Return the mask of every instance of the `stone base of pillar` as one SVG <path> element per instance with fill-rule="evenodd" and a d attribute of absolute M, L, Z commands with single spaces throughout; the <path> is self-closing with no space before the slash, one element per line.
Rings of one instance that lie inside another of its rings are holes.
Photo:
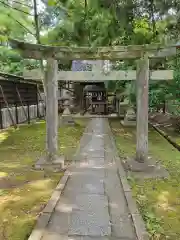
<path fill-rule="evenodd" d="M 74 126 L 75 124 L 75 122 L 72 116 L 66 115 L 68 116 L 64 115 L 63 115 L 60 120 L 60 126 L 65 125 Z"/>
<path fill-rule="evenodd" d="M 156 161 L 150 157 L 149 156 L 147 161 L 142 163 L 138 162 L 133 158 L 128 158 L 123 160 L 123 165 L 125 169 L 130 175 L 132 174 L 137 178 L 143 179 L 150 178 L 168 178 L 169 175 L 167 170 L 157 161 Z"/>
<path fill-rule="evenodd" d="M 54 157 L 54 159 L 50 161 L 46 155 L 45 157 L 43 157 L 39 158 L 35 165 L 34 164 L 34 169 L 37 170 L 47 170 L 58 171 L 56 172 L 60 171 L 63 171 L 65 168 L 64 163 L 65 157 L 63 156 L 58 156 Z"/>
<path fill-rule="evenodd" d="M 75 123 L 70 111 L 68 107 L 65 108 L 60 120 L 60 125 L 69 125 L 73 126 Z"/>
<path fill-rule="evenodd" d="M 135 126 L 136 126 L 136 121 L 124 120 L 122 120 L 121 123 L 123 126 L 127 127 L 130 126 L 128 127 Z"/>

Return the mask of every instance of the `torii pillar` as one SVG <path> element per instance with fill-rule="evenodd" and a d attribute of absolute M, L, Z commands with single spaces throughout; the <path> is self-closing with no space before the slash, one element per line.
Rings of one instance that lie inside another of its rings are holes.
<path fill-rule="evenodd" d="M 137 118 L 136 145 L 136 158 L 135 158 L 137 162 L 144 163 L 148 160 L 148 108 L 149 104 L 148 100 L 149 82 L 149 60 L 147 55 L 146 54 L 143 58 L 138 61 L 137 68 L 137 83 L 136 87 L 137 93 Z"/>
<path fill-rule="evenodd" d="M 136 154 L 135 158 L 131 159 L 129 159 L 126 163 L 125 167 L 133 172 L 140 172 L 145 171 L 149 169 L 148 156 L 148 104 L 149 106 L 148 99 L 149 77 L 149 59 L 147 55 L 143 55 L 145 56 L 139 60 L 138 59 L 137 68 L 136 90 L 137 107 L 136 128 Z"/>
<path fill-rule="evenodd" d="M 165 168 L 164 168 L 159 164 L 157 164 L 155 160 L 148 156 L 148 113 L 149 103 L 148 99 L 149 87 L 149 58 L 145 53 L 144 57 L 139 60 L 137 66 L 137 75 L 136 86 L 137 96 L 136 94 L 137 100 L 137 110 L 136 133 L 136 154 L 135 158 L 125 161 L 125 167 L 132 172 L 134 172 L 138 178 L 142 178 L 146 177 L 151 178 L 163 177 L 168 177 L 168 173 Z"/>
<path fill-rule="evenodd" d="M 38 161 L 35 165 L 35 169 L 43 169 L 51 167 L 52 168 L 56 170 L 60 170 L 60 169 L 64 168 L 64 157 L 62 157 L 58 156 L 58 95 L 58 83 L 57 79 L 58 69 L 58 65 L 57 60 L 56 60 L 52 58 L 48 58 L 47 61 L 47 65 L 45 75 L 46 100 L 46 155 L 38 160 Z"/>
<path fill-rule="evenodd" d="M 47 60 L 47 68 L 45 74 L 45 78 L 46 98 L 46 142 L 47 160 L 52 161 L 56 157 L 57 153 L 58 143 L 57 145 L 58 131 L 58 100 L 57 96 L 58 90 L 58 84 L 57 80 L 58 66 L 57 61 L 52 58 L 48 59 Z"/>

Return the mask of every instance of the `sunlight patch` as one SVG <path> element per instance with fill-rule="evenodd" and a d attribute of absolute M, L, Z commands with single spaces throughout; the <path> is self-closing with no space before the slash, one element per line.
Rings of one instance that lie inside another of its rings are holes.
<path fill-rule="evenodd" d="M 175 209 L 171 206 L 170 206 L 168 198 L 170 197 L 170 193 L 166 191 L 162 192 L 158 197 L 158 205 L 157 203 L 158 208 L 163 209 L 165 211 L 175 211 Z"/>
<path fill-rule="evenodd" d="M 33 181 L 35 182 L 28 184 L 35 189 L 46 189 L 47 187 L 47 185 L 52 181 L 49 179 L 45 180 L 41 180 Z"/>
<path fill-rule="evenodd" d="M 9 133 L 7 132 L 0 132 L 0 143 L 1 143 L 7 139 L 9 135 Z"/>
<path fill-rule="evenodd" d="M 6 172 L 0 172 L 0 178 L 3 177 L 9 176 L 8 175 L 8 173 Z"/>

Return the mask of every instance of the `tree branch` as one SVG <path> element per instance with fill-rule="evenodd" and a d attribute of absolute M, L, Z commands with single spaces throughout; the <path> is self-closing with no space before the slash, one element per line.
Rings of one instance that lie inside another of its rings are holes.
<path fill-rule="evenodd" d="M 41 43 L 40 40 L 40 36 L 39 23 L 39 19 L 37 9 L 37 1 L 35 0 L 33 0 L 34 6 L 33 5 L 34 9 L 34 20 L 35 24 L 36 36 L 37 43 L 40 44 Z"/>
<path fill-rule="evenodd" d="M 16 19 L 12 16 L 13 15 L 8 14 L 7 15 L 14 20 L 22 27 L 29 33 L 35 37 L 37 36 L 26 27 Z"/>
<path fill-rule="evenodd" d="M 18 1 L 13 0 L 12 4 L 13 3 L 16 3 L 21 5 L 24 6 L 31 8 L 33 7 L 27 4 L 23 3 L 22 3 Z"/>
<path fill-rule="evenodd" d="M 0 0 L 0 4 L 1 2 L 5 7 L 13 9 L 17 11 L 21 12 L 30 16 L 34 16 L 33 15 L 29 13 L 14 7 L 13 7 L 10 5 L 1 1 Z"/>
<path fill-rule="evenodd" d="M 154 16 L 154 11 L 155 5 L 154 4 L 154 0 L 150 0 L 150 8 L 152 21 L 153 35 L 153 37 L 156 37 L 156 22 Z"/>
<path fill-rule="evenodd" d="M 87 0 L 85 0 L 85 8 L 87 11 Z"/>

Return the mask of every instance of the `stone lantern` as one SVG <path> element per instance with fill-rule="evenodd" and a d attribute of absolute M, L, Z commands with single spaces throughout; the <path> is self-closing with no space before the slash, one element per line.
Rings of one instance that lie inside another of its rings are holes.
<path fill-rule="evenodd" d="M 74 120 L 71 113 L 70 108 L 72 106 L 72 102 L 73 100 L 68 91 L 66 91 L 64 97 L 63 95 L 64 103 L 64 109 L 61 120 L 63 120 L 60 122 L 64 125 L 74 125 Z"/>

